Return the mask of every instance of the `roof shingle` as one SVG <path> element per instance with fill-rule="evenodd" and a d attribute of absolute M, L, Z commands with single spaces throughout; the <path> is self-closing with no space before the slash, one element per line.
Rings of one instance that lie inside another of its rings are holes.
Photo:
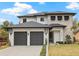
<path fill-rule="evenodd" d="M 22 28 L 20 27 L 25 28 L 46 28 L 59 27 L 65 27 L 65 25 L 57 24 L 49 24 L 51 25 L 46 24 L 42 24 L 37 22 L 31 21 L 29 22 L 24 23 L 13 25 L 7 27 L 10 28 Z"/>
<path fill-rule="evenodd" d="M 32 21 L 29 21 L 29 22 L 18 24 L 10 26 L 8 27 L 13 27 L 14 28 L 15 27 L 20 28 L 21 27 L 30 28 L 34 27 L 32 28 L 36 27 L 34 28 L 43 27 L 50 27 L 46 24 L 43 24 Z"/>

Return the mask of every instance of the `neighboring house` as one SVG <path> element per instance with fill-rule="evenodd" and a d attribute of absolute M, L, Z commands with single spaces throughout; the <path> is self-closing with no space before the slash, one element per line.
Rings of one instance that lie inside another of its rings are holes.
<path fill-rule="evenodd" d="M 77 28 L 74 32 L 74 38 L 76 42 L 79 42 L 79 28 Z"/>
<path fill-rule="evenodd" d="M 8 28 L 9 34 L 9 39 L 11 43 L 11 46 L 18 45 L 28 45 L 26 46 L 35 45 L 41 45 L 45 44 L 46 39 L 48 44 L 51 43 L 55 43 L 59 41 L 63 41 L 64 42 L 65 41 L 65 37 L 66 35 L 70 35 L 72 39 L 73 42 L 73 31 L 72 33 L 71 28 L 73 24 L 73 17 L 75 14 L 76 13 L 66 12 L 45 12 L 47 13 L 43 12 L 45 13 L 38 13 L 30 14 L 22 16 L 18 16 L 19 20 L 19 24 L 9 26 Z"/>

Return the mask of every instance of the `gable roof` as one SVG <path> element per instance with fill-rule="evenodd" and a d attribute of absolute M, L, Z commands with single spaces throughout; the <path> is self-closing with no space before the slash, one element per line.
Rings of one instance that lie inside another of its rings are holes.
<path fill-rule="evenodd" d="M 77 13 L 69 12 L 61 11 L 57 11 L 55 12 L 43 12 L 30 14 L 25 15 L 21 16 L 16 16 L 19 18 L 24 17 L 28 17 L 32 16 L 30 17 L 38 16 L 51 15 L 55 15 L 58 14 L 56 15 L 63 14 L 67 15 L 65 14 L 70 15 L 75 15 Z"/>

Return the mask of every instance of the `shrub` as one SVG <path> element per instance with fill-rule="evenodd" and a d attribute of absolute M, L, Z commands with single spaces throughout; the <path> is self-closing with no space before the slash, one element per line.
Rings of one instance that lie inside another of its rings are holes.
<path fill-rule="evenodd" d="M 63 41 L 58 41 L 55 43 L 63 44 Z"/>
<path fill-rule="evenodd" d="M 6 45 L 7 43 L 8 42 L 3 42 L 2 45 Z"/>
<path fill-rule="evenodd" d="M 73 38 L 73 42 L 76 42 L 76 40 L 74 36 Z"/>
<path fill-rule="evenodd" d="M 72 43 L 70 35 L 66 35 L 65 37 L 66 39 L 65 44 L 71 44 Z"/>

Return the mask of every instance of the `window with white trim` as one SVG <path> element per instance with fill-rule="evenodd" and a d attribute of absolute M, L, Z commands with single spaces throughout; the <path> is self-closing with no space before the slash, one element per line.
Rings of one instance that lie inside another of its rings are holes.
<path fill-rule="evenodd" d="M 23 21 L 24 24 L 26 22 L 26 18 L 24 18 Z"/>
<path fill-rule="evenodd" d="M 40 18 L 40 21 L 44 22 L 44 18 Z"/>
<path fill-rule="evenodd" d="M 69 20 L 69 16 L 64 16 L 64 20 L 67 21 Z"/>
<path fill-rule="evenodd" d="M 62 16 L 57 16 L 58 20 L 61 21 L 62 20 Z"/>

